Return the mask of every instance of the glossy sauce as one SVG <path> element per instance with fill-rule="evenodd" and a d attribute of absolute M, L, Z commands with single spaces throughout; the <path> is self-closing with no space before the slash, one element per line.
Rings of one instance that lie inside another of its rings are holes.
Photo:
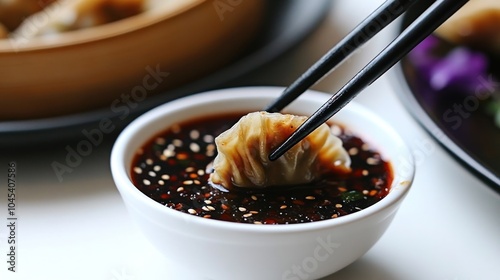
<path fill-rule="evenodd" d="M 165 206 L 188 214 L 213 219 L 234 222 L 260 224 L 290 224 L 310 222 L 337 218 L 363 209 L 372 205 L 387 195 L 393 177 L 390 164 L 382 159 L 379 153 L 370 149 L 366 143 L 339 125 L 331 125 L 332 129 L 342 140 L 344 146 L 350 155 L 352 172 L 346 175 L 325 176 L 321 181 L 302 186 L 284 187 L 262 190 L 234 190 L 226 193 L 208 183 L 209 175 L 206 171 L 206 167 L 216 156 L 214 138 L 239 120 L 242 114 L 226 115 L 194 120 L 174 126 L 155 136 L 138 151 L 133 161 L 131 173 L 132 179 L 136 187 L 147 196 Z"/>

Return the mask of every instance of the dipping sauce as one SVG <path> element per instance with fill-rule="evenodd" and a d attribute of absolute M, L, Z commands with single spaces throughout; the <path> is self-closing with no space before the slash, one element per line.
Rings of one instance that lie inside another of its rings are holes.
<path fill-rule="evenodd" d="M 340 125 L 330 124 L 333 133 L 343 141 L 343 145 L 350 155 L 352 172 L 344 175 L 332 174 L 315 183 L 299 186 L 252 190 L 245 189 L 226 192 L 210 184 L 208 180 L 207 165 L 213 161 L 217 153 L 214 138 L 237 122 L 243 114 L 232 114 L 193 120 L 173 126 L 154 137 L 137 152 L 133 161 L 131 175 L 134 185 L 147 196 L 165 206 L 191 215 L 225 221 L 256 224 L 293 224 L 324 220 L 341 217 L 361 210 L 374 204 L 387 195 L 393 178 L 390 164 L 382 159 L 380 154 L 372 149 L 361 139 Z"/>

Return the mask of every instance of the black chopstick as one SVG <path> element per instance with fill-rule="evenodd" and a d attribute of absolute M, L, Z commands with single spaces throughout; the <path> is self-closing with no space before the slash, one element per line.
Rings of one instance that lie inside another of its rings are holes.
<path fill-rule="evenodd" d="M 406 11 L 406 10 L 418 0 L 387 0 L 381 5 L 358 25 L 345 37 L 339 42 L 294 82 L 283 91 L 285 92 L 264 110 L 268 112 L 279 112 L 285 107 L 332 70 L 357 49 Z"/>
<path fill-rule="evenodd" d="M 304 138 L 340 110 L 356 96 L 361 90 L 370 85 L 400 60 L 411 50 L 434 31 L 438 27 L 465 4 L 469 0 L 442 0 L 434 3 L 410 25 L 378 55 L 371 61 L 334 95 L 310 117 L 283 143 L 269 155 L 269 160 L 275 160 Z"/>

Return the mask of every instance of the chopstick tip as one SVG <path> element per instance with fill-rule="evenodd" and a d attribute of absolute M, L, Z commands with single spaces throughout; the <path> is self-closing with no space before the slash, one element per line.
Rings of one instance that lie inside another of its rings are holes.
<path fill-rule="evenodd" d="M 275 150 L 270 153 L 269 157 L 268 157 L 270 161 L 274 161 L 276 160 L 283 155 L 285 151 L 284 152 L 281 145 L 280 147 L 279 147 Z"/>

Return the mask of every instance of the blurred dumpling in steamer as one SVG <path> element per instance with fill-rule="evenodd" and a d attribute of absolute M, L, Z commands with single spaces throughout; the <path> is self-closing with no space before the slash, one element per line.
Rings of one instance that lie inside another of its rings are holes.
<path fill-rule="evenodd" d="M 26 19 L 14 32 L 17 36 L 21 36 L 25 39 L 46 35 L 51 35 L 69 31 L 82 29 L 101 25 L 123 19 L 141 13 L 145 4 L 149 0 L 74 0 L 70 1 L 58 1 L 49 6 L 44 10 Z M 37 21 L 34 19 L 39 16 L 48 19 L 44 21 Z M 36 21 L 40 23 L 34 24 Z"/>
<path fill-rule="evenodd" d="M 12 31 L 19 26 L 24 19 L 37 12 L 40 11 L 56 0 L 0 0 L 0 26 L 3 25 L 3 30 L 4 38 L 7 31 Z M 2 38 L 2 31 L 0 31 L 0 38 Z"/>
<path fill-rule="evenodd" d="M 500 55 L 500 0 L 470 0 L 468 3 L 436 30 L 436 34 L 442 38 L 452 43 L 467 45 L 493 53 Z"/>

